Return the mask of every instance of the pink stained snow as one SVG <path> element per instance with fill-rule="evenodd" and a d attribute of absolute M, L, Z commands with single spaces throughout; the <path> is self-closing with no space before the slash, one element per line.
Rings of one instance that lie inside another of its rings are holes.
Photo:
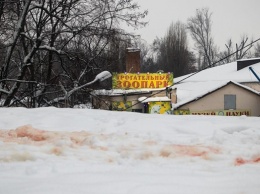
<path fill-rule="evenodd" d="M 40 193 L 56 194 L 61 193 L 65 194 L 84 193 L 121 193 L 125 194 L 154 193 L 177 193 L 192 194 L 196 193 L 225 194 L 254 194 L 260 192 L 260 134 L 260 117 L 232 117 L 153 115 L 133 113 L 83 109 L 68 109 L 46 108 L 33 109 L 15 108 L 1 108 L 0 115 L 0 193 L 23 193 L 27 194 Z"/>

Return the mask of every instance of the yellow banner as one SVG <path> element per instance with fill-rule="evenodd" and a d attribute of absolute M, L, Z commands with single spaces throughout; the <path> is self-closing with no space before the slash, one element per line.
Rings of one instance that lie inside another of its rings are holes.
<path fill-rule="evenodd" d="M 149 102 L 149 113 L 154 114 L 171 114 L 171 102 L 159 102 L 155 101 L 157 102 Z"/>
<path fill-rule="evenodd" d="M 239 116 L 243 115 L 250 116 L 251 114 L 252 113 L 248 110 L 220 110 L 218 111 L 191 111 L 191 115 L 212 115 L 227 116 Z"/>
<path fill-rule="evenodd" d="M 112 88 L 115 89 L 132 89 L 151 88 L 164 88 L 173 85 L 173 74 L 171 73 L 135 73 L 137 74 L 131 73 L 113 73 L 112 82 Z"/>
<path fill-rule="evenodd" d="M 188 110 L 174 110 L 174 115 L 190 115 L 190 111 Z"/>
<path fill-rule="evenodd" d="M 240 116 L 242 115 L 251 116 L 251 112 L 248 110 L 220 110 L 214 111 L 216 110 L 210 111 L 211 110 L 203 111 L 197 111 L 181 110 L 174 110 L 174 114 L 177 115 L 208 115 L 225 116 Z"/>
<path fill-rule="evenodd" d="M 112 102 L 112 110 L 123 111 L 132 111 L 132 109 L 130 108 L 132 105 L 132 101 L 122 102 L 123 101 L 119 101 L 117 102 Z"/>

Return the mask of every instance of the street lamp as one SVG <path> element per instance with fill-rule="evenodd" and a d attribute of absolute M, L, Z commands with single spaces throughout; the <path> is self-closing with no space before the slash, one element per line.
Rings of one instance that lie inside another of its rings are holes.
<path fill-rule="evenodd" d="M 81 89 L 94 83 L 98 81 L 100 82 L 105 80 L 113 76 L 112 75 L 109 71 L 104 71 L 96 75 L 95 79 L 92 81 L 84 84 L 80 86 L 76 86 L 78 85 L 74 83 L 74 88 L 72 90 L 68 91 L 66 91 L 66 90 L 62 84 L 60 82 L 61 87 L 65 94 L 63 100 L 64 98 L 65 102 L 69 100 L 67 99 L 75 92 Z M 59 99 L 61 99 L 60 97 Z"/>
<path fill-rule="evenodd" d="M 109 71 L 104 71 L 96 75 L 95 79 L 92 81 L 84 84 L 80 86 L 78 86 L 78 82 L 74 82 L 74 88 L 69 91 L 66 90 L 64 86 L 63 86 L 61 82 L 60 81 L 60 86 L 64 93 L 64 97 L 60 97 L 56 98 L 49 102 L 49 104 L 50 104 L 63 100 L 65 101 L 65 105 L 67 108 L 67 103 L 70 96 L 75 92 L 98 81 L 100 82 L 105 80 L 113 76 L 112 75 Z"/>
<path fill-rule="evenodd" d="M 95 79 L 92 81 L 82 85 L 78 87 L 74 88 L 70 91 L 68 92 L 68 96 L 69 96 L 76 91 L 81 89 L 82 88 L 83 88 L 92 84 L 98 81 L 100 82 L 105 80 L 113 76 L 112 75 L 109 71 L 104 71 L 96 75 Z"/>
<path fill-rule="evenodd" d="M 100 81 L 101 82 L 113 76 L 112 75 L 109 71 L 104 71 L 102 72 L 97 75 L 96 76 L 94 80 L 92 81 Z"/>

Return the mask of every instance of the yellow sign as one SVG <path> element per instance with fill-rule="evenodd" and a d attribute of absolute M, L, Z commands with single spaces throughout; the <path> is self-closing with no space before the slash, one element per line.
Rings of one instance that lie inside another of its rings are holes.
<path fill-rule="evenodd" d="M 227 116 L 239 116 L 243 115 L 250 116 L 251 114 L 249 110 L 220 110 L 216 111 L 191 111 L 191 115 L 212 115 Z"/>
<path fill-rule="evenodd" d="M 190 111 L 188 110 L 174 110 L 174 115 L 190 115 Z"/>
<path fill-rule="evenodd" d="M 157 102 L 149 102 L 149 113 L 154 114 L 171 114 L 171 102 L 161 102 L 155 101 Z"/>
<path fill-rule="evenodd" d="M 225 115 L 224 111 L 190 111 L 190 114 L 193 115 L 217 115 L 224 116 Z"/>
<path fill-rule="evenodd" d="M 250 116 L 251 114 L 252 113 L 248 110 L 234 110 L 230 111 L 228 110 L 226 111 L 225 112 L 225 116 L 239 116 L 243 115 Z"/>
<path fill-rule="evenodd" d="M 165 88 L 165 87 L 173 85 L 173 74 L 171 73 L 135 73 L 137 74 L 131 73 L 113 73 L 112 82 L 112 88 L 115 89 L 132 89 L 151 88 Z"/>
<path fill-rule="evenodd" d="M 112 110 L 123 111 L 131 111 L 131 108 L 130 107 L 132 106 L 132 102 L 130 101 L 124 102 L 120 101 L 122 102 L 112 102 Z"/>
<path fill-rule="evenodd" d="M 182 110 L 174 110 L 174 114 L 177 115 L 207 115 L 224 116 L 239 116 L 243 115 L 250 116 L 251 114 L 252 113 L 248 110 L 220 110 L 214 111 L 216 110 L 210 111 L 211 110 L 203 111 L 198 111 Z"/>

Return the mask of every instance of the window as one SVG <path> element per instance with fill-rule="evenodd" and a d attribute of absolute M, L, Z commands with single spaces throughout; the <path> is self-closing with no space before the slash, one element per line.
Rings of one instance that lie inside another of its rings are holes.
<path fill-rule="evenodd" d="M 236 110 L 236 95 L 224 95 L 224 109 L 227 110 L 231 109 Z"/>

